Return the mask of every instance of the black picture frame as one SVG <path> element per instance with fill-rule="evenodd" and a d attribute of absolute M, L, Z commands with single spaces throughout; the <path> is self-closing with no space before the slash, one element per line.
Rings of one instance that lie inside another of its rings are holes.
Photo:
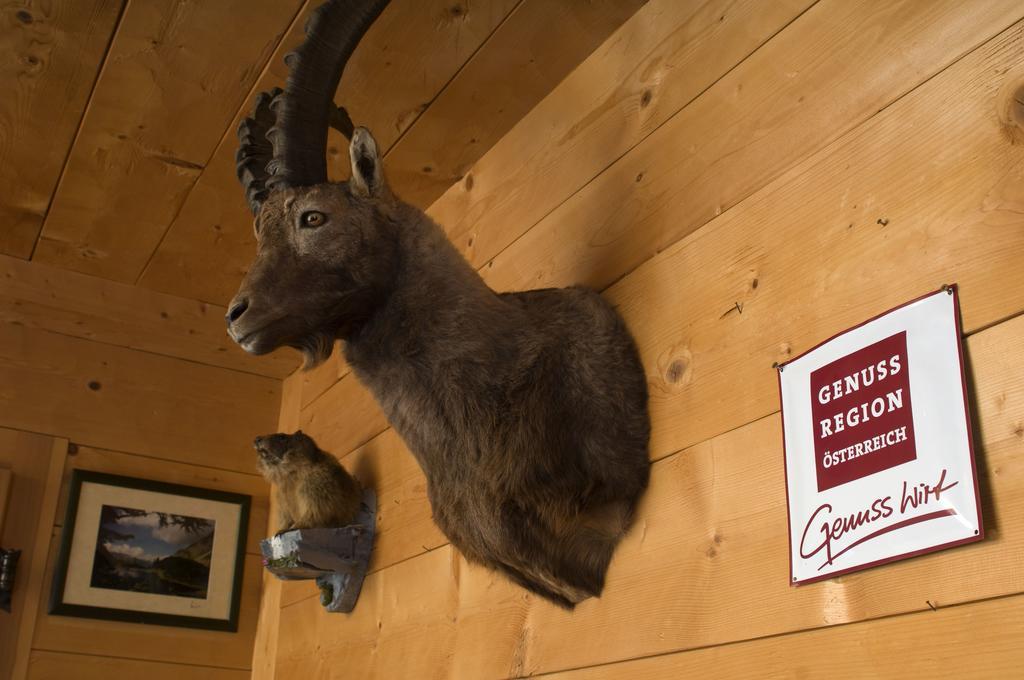
<path fill-rule="evenodd" d="M 49 614 L 145 624 L 237 632 L 248 525 L 252 499 L 249 495 L 85 470 L 75 469 L 72 474 L 58 558 L 55 566 L 48 610 Z M 239 505 L 237 544 L 234 548 L 234 559 L 229 612 L 228 618 L 223 619 L 67 603 L 63 601 L 80 502 L 82 486 L 85 482 Z"/>

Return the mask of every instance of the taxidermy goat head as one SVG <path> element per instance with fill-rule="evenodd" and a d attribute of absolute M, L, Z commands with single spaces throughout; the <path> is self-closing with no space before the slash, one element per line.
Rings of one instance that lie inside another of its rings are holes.
<path fill-rule="evenodd" d="M 335 339 L 343 339 L 346 358 L 354 373 L 370 390 L 425 472 L 435 521 L 467 559 L 488 565 L 530 590 L 566 607 L 601 592 L 609 562 L 647 483 L 649 426 L 645 375 L 633 341 L 618 313 L 594 291 L 578 287 L 499 294 L 491 291 L 425 213 L 399 199 L 389 190 L 377 145 L 367 129 L 354 129 L 332 100 L 347 59 L 386 1 L 330 0 L 312 15 L 305 43 L 286 60 L 291 70 L 285 90 L 259 96 L 253 115 L 240 127 L 239 175 L 255 217 L 258 253 L 227 313 L 228 332 L 248 353 L 263 354 L 284 345 L 301 349 L 310 367 L 328 357 Z M 350 134 L 351 178 L 346 182 L 328 182 L 325 157 L 326 133 L 331 123 Z"/>

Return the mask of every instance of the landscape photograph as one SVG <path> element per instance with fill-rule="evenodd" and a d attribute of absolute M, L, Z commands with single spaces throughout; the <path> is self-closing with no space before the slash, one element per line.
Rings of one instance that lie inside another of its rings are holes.
<path fill-rule="evenodd" d="M 91 579 L 91 587 L 182 597 L 206 599 L 216 523 L 210 519 L 118 506 L 102 505 L 101 515 Z"/>

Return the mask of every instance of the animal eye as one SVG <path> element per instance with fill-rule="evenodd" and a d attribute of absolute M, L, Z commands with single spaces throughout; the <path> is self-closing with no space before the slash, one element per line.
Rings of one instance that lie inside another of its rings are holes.
<path fill-rule="evenodd" d="M 326 215 L 318 211 L 307 211 L 301 215 L 301 226 L 306 227 L 318 227 L 323 225 L 327 220 Z"/>

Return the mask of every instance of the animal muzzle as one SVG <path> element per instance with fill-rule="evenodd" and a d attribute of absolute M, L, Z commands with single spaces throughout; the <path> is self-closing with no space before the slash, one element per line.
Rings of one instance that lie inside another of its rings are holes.
<path fill-rule="evenodd" d="M 270 328 L 276 321 L 272 306 L 261 305 L 247 287 L 244 287 L 229 304 L 225 318 L 228 335 L 245 351 L 252 354 L 263 354 L 277 348 L 271 341 L 270 336 L 274 334 Z"/>
<path fill-rule="evenodd" d="M 283 436 L 279 434 L 271 435 L 257 436 L 254 440 L 253 444 L 260 459 L 267 464 L 275 464 L 280 462 L 286 450 L 287 444 L 287 440 L 282 438 Z"/>
<path fill-rule="evenodd" d="M 259 329 L 250 328 L 243 318 L 248 307 L 248 302 L 244 300 L 238 303 L 233 303 L 226 317 L 228 335 L 245 351 L 254 354 L 262 354 L 257 349 L 257 342 Z"/>

